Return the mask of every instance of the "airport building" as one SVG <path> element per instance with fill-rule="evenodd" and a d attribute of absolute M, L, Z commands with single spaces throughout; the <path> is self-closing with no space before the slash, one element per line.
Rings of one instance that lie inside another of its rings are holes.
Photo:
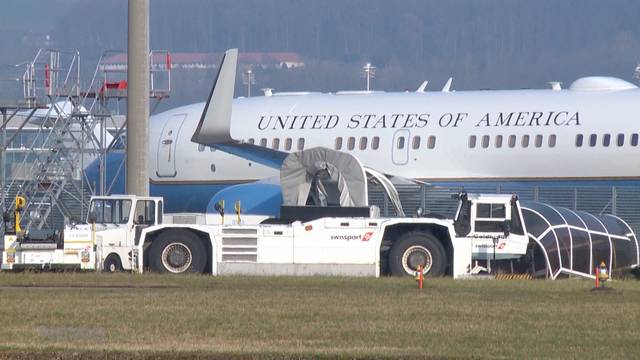
<path fill-rule="evenodd" d="M 172 70 L 211 69 L 217 69 L 224 54 L 220 53 L 186 53 L 178 52 L 176 53 L 167 54 L 155 53 L 151 59 L 154 67 L 159 67 L 168 64 Z M 305 63 L 301 55 L 297 53 L 289 52 L 251 52 L 239 54 L 238 61 L 241 67 L 268 69 L 288 69 L 304 67 Z M 100 66 L 100 71 L 126 71 L 127 67 L 127 54 L 119 53 L 107 56 Z M 163 55 L 169 57 L 162 58 Z"/>

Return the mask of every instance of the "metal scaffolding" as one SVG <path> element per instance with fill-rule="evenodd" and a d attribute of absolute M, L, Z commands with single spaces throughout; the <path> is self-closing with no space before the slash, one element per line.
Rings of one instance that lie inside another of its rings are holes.
<path fill-rule="evenodd" d="M 37 228 L 58 227 L 74 218 L 80 219 L 85 217 L 90 196 L 96 194 L 108 194 L 112 184 L 107 184 L 106 169 L 108 154 L 124 151 L 126 116 L 119 115 L 120 104 L 127 96 L 126 68 L 114 68 L 106 65 L 111 57 L 122 52 L 105 52 L 101 57 L 87 86 L 83 88 L 81 79 L 80 56 L 78 51 L 65 52 L 55 49 L 40 49 L 33 60 L 25 64 L 21 78 L 23 98 L 0 104 L 0 186 L 1 196 L 0 207 L 7 211 L 14 207 L 16 194 L 26 195 L 27 200 L 25 225 Z M 155 51 L 150 53 L 150 95 L 157 104 L 170 94 L 170 54 L 166 51 Z M 90 182 L 83 170 L 90 162 L 99 162 L 100 178 L 96 183 Z M 120 171 L 124 166 L 120 163 L 115 171 Z"/>

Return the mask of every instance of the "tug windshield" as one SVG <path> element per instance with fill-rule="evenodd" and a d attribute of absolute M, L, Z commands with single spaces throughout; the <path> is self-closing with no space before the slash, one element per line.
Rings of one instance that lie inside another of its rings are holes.
<path fill-rule="evenodd" d="M 94 212 L 96 216 L 96 223 L 109 224 L 125 224 L 128 222 L 131 209 L 131 200 L 123 199 L 95 199 L 91 201 L 90 212 Z"/>

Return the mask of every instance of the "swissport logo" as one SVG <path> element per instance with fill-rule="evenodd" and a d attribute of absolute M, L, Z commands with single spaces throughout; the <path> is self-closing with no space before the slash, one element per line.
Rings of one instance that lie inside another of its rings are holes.
<path fill-rule="evenodd" d="M 357 240 L 359 239 L 359 235 L 331 235 L 331 240 L 347 240 L 345 241 Z"/>
<path fill-rule="evenodd" d="M 360 239 L 362 241 L 369 241 L 373 234 L 373 232 L 367 232 L 361 237 L 358 235 L 331 235 L 330 238 L 332 240 L 340 240 L 351 241 Z"/>
<path fill-rule="evenodd" d="M 373 234 L 373 232 L 368 232 L 366 233 L 365 233 L 361 240 L 362 241 L 369 241 Z"/>

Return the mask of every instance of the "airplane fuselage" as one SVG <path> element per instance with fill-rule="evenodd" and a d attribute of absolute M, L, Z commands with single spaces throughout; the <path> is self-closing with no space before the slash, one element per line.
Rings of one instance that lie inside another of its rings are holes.
<path fill-rule="evenodd" d="M 627 82 L 609 80 L 601 84 L 582 79 L 566 90 L 463 91 L 458 92 L 390 93 L 277 95 L 234 99 L 230 134 L 234 139 L 287 152 L 319 146 L 353 153 L 366 165 L 387 174 L 436 182 L 493 181 L 551 181 L 640 180 L 639 127 L 635 124 L 640 102 L 640 90 Z M 150 178 L 152 193 L 166 196 L 170 187 L 182 189 L 176 198 L 201 207 L 206 192 L 209 200 L 220 187 L 277 175 L 274 169 L 190 141 L 204 108 L 204 102 L 174 109 L 151 117 L 150 138 Z"/>

